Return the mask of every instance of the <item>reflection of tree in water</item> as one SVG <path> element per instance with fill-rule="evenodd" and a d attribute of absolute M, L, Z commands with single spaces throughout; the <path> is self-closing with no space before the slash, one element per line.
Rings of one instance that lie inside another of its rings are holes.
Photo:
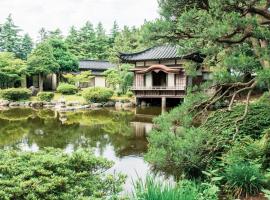
<path fill-rule="evenodd" d="M 90 147 L 97 148 L 102 153 L 108 145 L 112 146 L 118 156 L 133 155 L 141 154 L 146 151 L 146 142 L 145 138 L 136 138 L 130 125 L 130 121 L 133 119 L 134 115 L 132 112 L 121 111 L 101 110 L 91 111 L 69 112 L 60 114 L 49 110 L 41 110 L 35 111 L 28 109 L 21 109 L 17 110 L 12 110 L 4 114 L 0 112 L 0 146 L 10 146 L 26 140 L 29 146 L 35 144 L 40 147 L 52 147 L 64 149 L 71 145 L 73 149 L 84 147 Z M 16 121 L 10 121 L 9 118 L 14 119 L 16 115 L 19 116 Z"/>

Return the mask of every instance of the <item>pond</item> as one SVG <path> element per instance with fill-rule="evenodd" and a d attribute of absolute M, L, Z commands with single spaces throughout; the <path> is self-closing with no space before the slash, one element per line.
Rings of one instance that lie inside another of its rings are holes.
<path fill-rule="evenodd" d="M 112 109 L 105 109 L 69 112 L 62 113 L 50 110 L 43 110 L 21 109 L 17 108 L 4 110 L 0 110 L 0 148 L 9 149 L 15 149 L 27 151 L 37 151 L 42 148 L 49 147 L 60 148 L 69 153 L 80 148 L 92 148 L 96 155 L 104 157 L 115 162 L 115 165 L 111 168 L 109 173 L 122 172 L 128 176 L 124 191 L 129 192 L 132 187 L 132 182 L 139 178 L 144 178 L 147 174 L 151 172 L 151 166 L 143 160 L 143 156 L 147 149 L 148 142 L 146 138 L 147 134 L 152 128 L 152 118 L 161 112 L 160 108 L 150 107 L 152 108 L 139 109 L 124 111 L 119 111 Z"/>

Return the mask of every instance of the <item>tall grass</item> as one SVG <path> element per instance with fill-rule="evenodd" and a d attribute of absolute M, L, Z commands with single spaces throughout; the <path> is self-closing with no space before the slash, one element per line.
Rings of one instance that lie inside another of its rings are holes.
<path fill-rule="evenodd" d="M 133 199 L 138 200 L 206 200 L 204 199 L 211 200 L 217 200 L 217 194 L 218 190 L 217 188 L 213 186 L 209 187 L 208 186 L 204 187 L 198 186 L 195 182 L 186 180 L 181 181 L 178 185 L 174 185 L 167 183 L 162 182 L 150 176 L 149 175 L 144 183 L 141 179 L 135 183 L 135 190 L 133 195 Z"/>

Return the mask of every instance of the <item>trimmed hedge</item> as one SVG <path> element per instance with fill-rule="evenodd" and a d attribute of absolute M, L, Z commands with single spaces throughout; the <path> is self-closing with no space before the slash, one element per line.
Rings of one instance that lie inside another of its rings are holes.
<path fill-rule="evenodd" d="M 0 96 L 4 99 L 13 101 L 26 100 L 30 98 L 32 93 L 31 92 L 29 89 L 23 88 L 8 88 L 10 89 L 5 89 L 0 91 Z"/>
<path fill-rule="evenodd" d="M 44 101 L 50 102 L 53 98 L 54 97 L 54 93 L 52 92 L 39 92 L 37 96 L 38 96 L 39 100 Z"/>
<path fill-rule="evenodd" d="M 57 88 L 57 92 L 61 93 L 62 94 L 70 95 L 75 94 L 78 92 L 78 88 L 74 85 L 66 83 L 60 83 L 60 84 Z"/>
<path fill-rule="evenodd" d="M 83 92 L 83 96 L 86 101 L 91 102 L 97 103 L 104 102 L 108 101 L 113 95 L 114 91 L 113 90 L 108 88 L 97 87 L 95 88 L 89 88 L 84 90 Z"/>

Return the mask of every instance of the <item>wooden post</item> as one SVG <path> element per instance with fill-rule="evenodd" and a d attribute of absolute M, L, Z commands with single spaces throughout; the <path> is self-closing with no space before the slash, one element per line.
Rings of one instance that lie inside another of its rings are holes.
<path fill-rule="evenodd" d="M 162 97 L 162 113 L 165 113 L 166 111 L 166 97 Z"/>

